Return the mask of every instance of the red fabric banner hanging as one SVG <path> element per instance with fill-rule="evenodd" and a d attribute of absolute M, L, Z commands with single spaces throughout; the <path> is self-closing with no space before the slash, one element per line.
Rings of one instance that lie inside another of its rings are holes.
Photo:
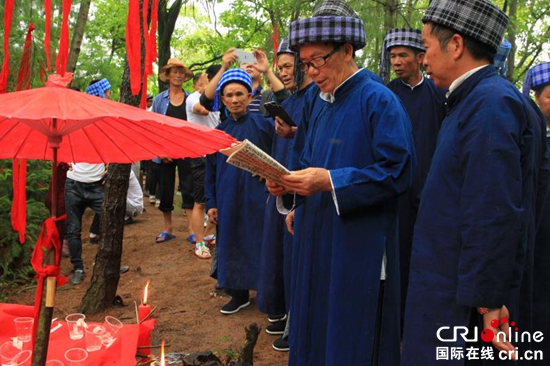
<path fill-rule="evenodd" d="M 127 21 L 126 28 L 126 44 L 127 56 L 130 72 L 130 82 L 131 90 L 133 95 L 138 95 L 141 88 L 141 43 L 140 30 L 139 11 L 139 0 L 129 0 Z"/>
<path fill-rule="evenodd" d="M 16 89 L 17 91 L 26 90 L 30 89 L 31 84 L 30 69 L 30 61 L 32 49 L 31 47 L 32 41 L 32 33 L 35 28 L 33 23 L 30 23 L 27 34 L 25 40 L 22 54 L 19 67 L 19 72 L 18 76 Z"/>
<path fill-rule="evenodd" d="M 69 16 L 71 5 L 71 0 L 63 0 L 62 9 L 62 19 L 61 32 L 60 36 L 58 53 L 56 61 L 56 73 L 64 76 L 66 69 L 68 60 L 69 44 L 69 33 L 68 24 Z"/>
<path fill-rule="evenodd" d="M 5 0 L 4 9 L 4 45 L 3 43 L 4 58 L 2 68 L 0 74 L 0 93 L 6 93 L 8 80 L 9 76 L 9 37 L 10 35 L 12 18 L 13 14 L 14 0 Z"/>
<path fill-rule="evenodd" d="M 149 54 L 149 66 L 150 70 L 147 71 L 149 75 L 153 73 L 152 67 L 152 63 L 156 61 L 157 55 L 157 35 L 158 13 L 158 0 L 152 0 L 151 13 L 151 20 L 149 34 L 149 46 L 148 50 Z"/>
<path fill-rule="evenodd" d="M 44 0 L 45 23 L 44 43 L 44 47 L 46 59 L 46 71 L 50 71 L 50 46 L 51 24 L 51 0 Z"/>
<path fill-rule="evenodd" d="M 26 178 L 27 170 L 26 159 L 13 159 L 12 164 L 12 174 L 13 190 L 14 194 L 12 204 L 12 213 L 11 217 L 13 230 L 19 233 L 19 240 L 22 245 L 25 241 L 26 223 L 27 212 L 26 211 Z"/>
<path fill-rule="evenodd" d="M 273 44 L 274 50 L 273 64 L 272 66 L 275 71 L 277 70 L 277 63 L 278 61 L 277 54 L 279 46 L 279 34 L 276 22 L 274 19 L 273 24 L 273 34 L 271 35 L 271 39 Z"/>

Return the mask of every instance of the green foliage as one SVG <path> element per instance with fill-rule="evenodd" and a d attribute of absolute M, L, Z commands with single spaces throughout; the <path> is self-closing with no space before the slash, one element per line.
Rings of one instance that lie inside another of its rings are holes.
<path fill-rule="evenodd" d="M 0 282 L 16 281 L 15 282 L 27 281 L 35 274 L 30 264 L 30 259 L 34 245 L 40 233 L 42 221 L 48 216 L 48 211 L 44 204 L 51 176 L 51 163 L 42 161 L 27 161 L 27 214 L 26 241 L 22 246 L 18 240 L 18 235 L 11 228 L 11 209 L 13 192 L 11 160 L 0 160 Z"/>

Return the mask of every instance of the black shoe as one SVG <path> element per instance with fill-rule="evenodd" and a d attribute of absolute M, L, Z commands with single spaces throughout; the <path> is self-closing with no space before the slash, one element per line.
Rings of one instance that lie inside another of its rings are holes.
<path fill-rule="evenodd" d="M 284 332 L 286 325 L 286 319 L 285 321 L 281 321 L 268 325 L 265 329 L 265 331 L 269 334 L 275 335 L 284 334 Z"/>
<path fill-rule="evenodd" d="M 77 285 L 83 282 L 84 275 L 84 271 L 81 269 L 77 269 L 79 270 L 75 270 L 73 275 L 71 279 L 70 278 L 70 283 L 73 285 Z"/>
<path fill-rule="evenodd" d="M 128 266 L 121 266 L 120 269 L 120 274 L 123 274 L 129 271 L 130 267 Z"/>
<path fill-rule="evenodd" d="M 233 297 L 228 303 L 221 308 L 220 312 L 223 314 L 233 314 L 250 305 L 250 302 L 247 298 L 246 300 L 235 298 Z"/>
<path fill-rule="evenodd" d="M 274 323 L 282 321 L 284 321 L 287 319 L 287 315 L 285 314 L 268 314 L 268 320 L 270 323 Z"/>
<path fill-rule="evenodd" d="M 288 352 L 289 350 L 289 345 L 287 340 L 283 339 L 283 337 L 279 337 L 281 338 L 276 339 L 272 344 L 273 349 L 279 351 L 284 352 Z"/>
<path fill-rule="evenodd" d="M 100 237 L 101 236 L 97 235 L 93 237 L 90 237 L 89 239 L 89 243 L 91 244 L 95 244 L 99 243 Z"/>
<path fill-rule="evenodd" d="M 126 225 L 134 223 L 134 219 L 132 217 L 128 216 L 126 217 L 125 217 L 124 221 L 124 225 Z"/>

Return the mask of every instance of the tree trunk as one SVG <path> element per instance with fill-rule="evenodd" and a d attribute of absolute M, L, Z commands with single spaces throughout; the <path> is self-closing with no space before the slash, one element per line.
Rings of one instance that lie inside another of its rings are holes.
<path fill-rule="evenodd" d="M 158 63 L 159 71 L 167 62 L 171 55 L 170 48 L 170 43 L 173 32 L 174 32 L 175 24 L 179 15 L 184 0 L 176 0 L 169 9 L 167 0 L 159 0 L 158 5 Z M 164 91 L 168 85 L 159 79 L 159 91 Z"/>
<path fill-rule="evenodd" d="M 384 8 L 384 36 L 388 30 L 395 28 L 395 22 L 397 7 L 397 0 L 386 0 Z M 386 85 L 389 81 L 389 74 L 385 78 L 384 82 Z M 389 59 L 387 62 L 389 63 Z"/>
<path fill-rule="evenodd" d="M 129 184 L 130 164 L 109 164 L 101 216 L 99 248 L 96 255 L 92 278 L 88 289 L 80 305 L 80 312 L 87 314 L 92 314 L 100 310 L 110 307 L 115 299 L 119 280 L 124 226 L 124 218 L 126 210 L 126 197 Z"/>
<path fill-rule="evenodd" d="M 80 313 L 91 314 L 111 306 L 115 298 L 120 274 L 121 257 L 123 244 L 124 218 L 126 210 L 126 202 L 131 164 L 109 164 L 101 216 L 99 248 L 95 260 L 93 275 L 88 289 L 80 305 Z M 130 84 L 130 74 L 129 65 L 126 58 L 123 73 L 120 102 L 139 107 L 141 95 L 141 90 L 138 95 L 132 95 Z M 141 30 L 142 65 L 140 75 L 143 75 L 144 53 L 144 47 L 143 26 Z M 140 11 L 140 24 L 142 24 L 142 15 Z"/>
<path fill-rule="evenodd" d="M 80 7 L 76 23 L 74 28 L 73 35 L 71 43 L 69 57 L 67 67 L 67 71 L 74 72 L 76 68 L 76 66 L 81 48 L 82 41 L 84 36 L 86 23 L 87 23 L 89 11 L 91 0 L 81 0 Z"/>

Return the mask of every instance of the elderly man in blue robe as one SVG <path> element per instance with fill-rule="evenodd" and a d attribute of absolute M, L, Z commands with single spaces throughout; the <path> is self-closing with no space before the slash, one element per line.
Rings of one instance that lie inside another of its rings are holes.
<path fill-rule="evenodd" d="M 436 365 L 462 365 L 472 362 L 498 364 L 524 358 L 522 353 L 537 345 L 529 342 L 520 343 L 507 332 L 516 333 L 515 323 L 520 332 L 532 332 L 532 296 L 533 252 L 537 211 L 536 205 L 541 167 L 545 159 L 540 117 L 530 103 L 511 83 L 499 76 L 492 63 L 509 21 L 504 12 L 489 0 L 432 0 L 423 18 L 422 38 L 427 51 L 424 57 L 425 70 L 439 88 L 447 88 L 447 114 L 442 124 L 431 166 L 421 197 L 413 241 L 410 277 L 405 314 L 401 366 Z M 480 342 L 467 344 L 465 338 Z"/>
<path fill-rule="evenodd" d="M 548 281 L 550 265 L 550 196 L 547 191 L 546 195 L 539 194 L 537 198 L 539 205 L 541 205 L 539 219 L 537 219 L 537 229 L 535 245 L 534 258 L 533 291 L 533 313 L 537 315 L 534 329 L 542 332 L 545 336 L 543 340 L 536 348 L 546 354 L 550 354 L 550 310 L 550 281 Z M 534 91 L 534 98 L 544 117 L 546 125 L 546 137 L 547 147 L 550 147 L 550 62 L 545 62 L 532 67 L 527 73 L 523 85 L 523 94 L 530 98 L 530 90 Z"/>
<path fill-rule="evenodd" d="M 313 17 L 296 21 L 290 25 L 290 47 L 299 50 L 300 66 L 320 89 L 319 97 L 324 100 L 308 116 L 307 134 L 300 161 L 301 168 L 282 178 L 282 186 L 268 181 L 270 193 L 281 196 L 288 191 L 304 197 L 303 203 L 296 207 L 294 219 L 294 244 L 301 247 L 293 261 L 292 272 L 293 289 L 291 296 L 290 348 L 289 365 L 396 365 L 399 361 L 399 276 L 397 222 L 397 198 L 411 186 L 415 160 L 410 121 L 402 105 L 393 93 L 370 77 L 367 71 L 356 64 L 353 53 L 366 45 L 364 25 L 353 9 L 339 1 L 325 1 L 316 8 Z M 278 198 L 280 204 L 287 200 L 288 196 Z"/>
<path fill-rule="evenodd" d="M 215 275 L 220 285 L 232 299 L 221 308 L 220 312 L 227 315 L 235 313 L 250 305 L 249 291 L 258 289 L 258 277 L 267 194 L 263 183 L 245 171 L 226 163 L 227 157 L 221 153 L 207 155 L 205 181 L 206 208 L 210 222 L 218 225 L 217 248 L 217 270 Z M 241 141 L 247 139 L 269 154 L 271 151 L 274 128 L 273 122 L 259 114 L 248 111 L 248 106 L 251 101 L 252 80 L 249 74 L 241 69 L 229 69 L 222 74 L 216 87 L 229 114 L 228 118 L 216 127 Z M 232 63 L 232 58 L 223 58 L 223 62 Z"/>
<path fill-rule="evenodd" d="M 432 157 L 436 147 L 438 132 L 445 114 L 444 106 L 445 98 L 445 90 L 437 87 L 434 82 L 423 75 L 422 65 L 425 49 L 422 43 L 421 30 L 405 28 L 397 28 L 388 31 L 383 42 L 380 72 L 383 77 L 388 76 L 388 63 L 393 68 L 396 78 L 386 85 L 397 95 L 404 105 L 411 120 L 417 161 L 417 167 L 411 189 L 399 199 L 399 235 L 402 312 L 404 308 L 409 278 L 410 259 L 414 227 L 418 210 L 421 192 L 431 164 Z"/>

